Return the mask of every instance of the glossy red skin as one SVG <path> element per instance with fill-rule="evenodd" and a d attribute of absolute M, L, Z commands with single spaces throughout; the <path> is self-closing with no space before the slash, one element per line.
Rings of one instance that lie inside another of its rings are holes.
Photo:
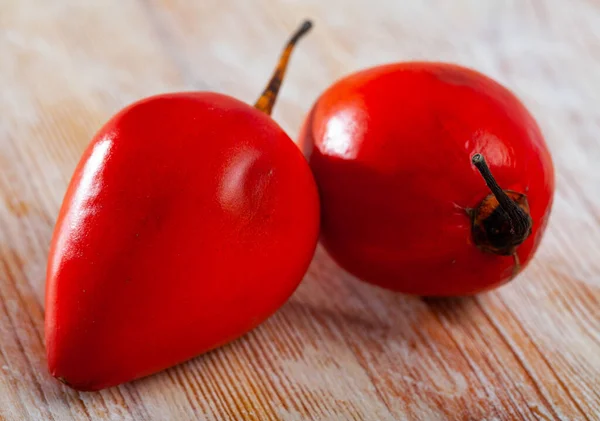
<path fill-rule="evenodd" d="M 47 275 L 46 316 L 46 343 L 50 372 L 78 390 L 97 390 L 152 374 L 236 339 L 272 315 L 291 296 L 306 272 L 318 240 L 319 206 L 317 190 L 309 167 L 296 145 L 269 116 L 231 97 L 212 93 L 181 93 L 147 98 L 123 110 L 104 126 L 90 144 L 74 174 L 61 209 L 51 247 Z"/>
<path fill-rule="evenodd" d="M 513 258 L 483 252 L 473 244 L 469 217 L 464 209 L 476 207 L 490 192 L 471 161 L 472 155 L 478 152 L 484 155 L 500 186 L 526 194 L 531 208 L 534 232 L 517 250 L 523 268 L 530 261 L 544 232 L 552 204 L 554 188 L 554 172 L 550 154 L 537 124 L 519 100 L 504 87 L 475 71 L 449 64 L 412 62 L 387 65 L 362 71 L 341 79 L 326 90 L 316 102 L 301 131 L 300 142 L 308 158 L 321 194 L 322 243 L 334 259 L 345 269 L 364 281 L 403 293 L 426 296 L 470 295 L 499 286 L 512 278 Z"/>

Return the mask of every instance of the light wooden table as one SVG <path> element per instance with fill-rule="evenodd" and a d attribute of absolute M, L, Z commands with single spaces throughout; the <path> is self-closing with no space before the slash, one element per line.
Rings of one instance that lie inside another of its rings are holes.
<path fill-rule="evenodd" d="M 246 420 L 600 420 L 600 3 L 592 0 L 353 1 L 345 0 L 268 1 L 182 0 L 0 0 L 0 419 Z M 514 283 L 474 299 L 436 302 L 404 297 L 367 286 L 345 274 L 320 249 L 304 282 L 289 303 L 264 325 L 229 346 L 152 377 L 98 393 L 77 393 L 56 382 L 47 373 L 43 340 L 43 305 L 44 275 L 48 243 L 67 182 L 80 155 L 95 130 L 119 108 L 143 96 L 161 92 L 195 89 L 220 91 L 253 103 L 270 74 L 284 40 L 304 17 L 313 17 L 317 26 L 296 50 L 273 117 L 294 137 L 304 114 L 322 89 L 339 76 L 369 65 L 408 59 L 430 59 L 456 62 L 478 68 L 516 91 L 539 120 L 556 161 L 558 191 L 549 230 L 534 263 Z"/>

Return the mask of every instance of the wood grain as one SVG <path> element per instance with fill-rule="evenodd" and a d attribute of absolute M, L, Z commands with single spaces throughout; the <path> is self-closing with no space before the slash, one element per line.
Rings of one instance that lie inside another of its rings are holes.
<path fill-rule="evenodd" d="M 0 420 L 430 420 L 600 420 L 600 155 L 600 3 L 591 0 L 453 1 L 429 0 L 420 2 L 339 0 L 273 1 L 106 0 L 99 2 L 68 0 L 0 0 Z M 119 108 L 145 95 L 178 90 L 216 90 L 252 103 L 270 75 L 281 47 L 291 30 L 306 16 L 314 19 L 316 26 L 294 55 L 274 116 L 290 134 L 296 134 L 306 111 L 322 89 L 343 74 L 375 64 L 411 58 L 450 61 L 478 68 L 516 91 L 539 120 L 556 161 L 558 190 L 547 236 L 535 260 L 515 283 L 472 299 L 437 301 L 401 296 L 370 287 L 345 274 L 319 249 L 304 282 L 288 304 L 265 324 L 234 343 L 159 374 L 98 393 L 77 393 L 56 382 L 47 373 L 43 340 L 43 299 L 46 256 L 53 225 L 70 175 L 93 132 Z"/>

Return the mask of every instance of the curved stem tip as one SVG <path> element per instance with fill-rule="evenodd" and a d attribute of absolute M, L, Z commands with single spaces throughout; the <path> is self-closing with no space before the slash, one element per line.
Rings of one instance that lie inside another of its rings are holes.
<path fill-rule="evenodd" d="M 312 22 L 309 20 L 305 20 L 297 30 L 293 34 L 288 41 L 283 51 L 280 56 L 277 66 L 269 82 L 254 106 L 257 109 L 264 112 L 270 116 L 284 77 L 291 54 L 297 41 L 305 35 L 312 27 Z"/>

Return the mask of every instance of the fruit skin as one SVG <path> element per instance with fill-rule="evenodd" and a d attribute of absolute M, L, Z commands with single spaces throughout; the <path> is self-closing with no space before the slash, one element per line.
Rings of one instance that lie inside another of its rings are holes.
<path fill-rule="evenodd" d="M 522 270 L 532 258 L 544 233 L 553 202 L 554 174 L 552 160 L 537 123 L 517 98 L 504 87 L 476 71 L 450 64 L 427 62 L 407 62 L 371 68 L 345 77 L 331 86 L 318 98 L 303 125 L 299 142 L 308 158 L 321 194 L 321 241 L 328 252 L 340 266 L 364 281 L 403 293 L 426 296 L 470 295 L 496 287 L 512 279 L 515 260 L 512 256 L 502 256 L 483 251 L 474 244 L 467 209 L 474 209 L 491 192 L 470 160 L 476 152 L 486 157 L 492 172 L 502 188 L 526 194 L 534 227 L 531 235 L 516 249 Z"/>
<path fill-rule="evenodd" d="M 93 139 L 79 163 L 66 194 L 52 241 L 47 273 L 45 332 L 49 369 L 53 375 L 78 390 L 99 390 L 160 371 L 236 339 L 272 315 L 290 296 L 306 273 L 318 240 L 319 220 L 318 192 L 309 168 L 297 146 L 269 116 L 229 96 L 210 93 L 180 93 L 151 97 L 129 106 L 110 120 Z"/>

